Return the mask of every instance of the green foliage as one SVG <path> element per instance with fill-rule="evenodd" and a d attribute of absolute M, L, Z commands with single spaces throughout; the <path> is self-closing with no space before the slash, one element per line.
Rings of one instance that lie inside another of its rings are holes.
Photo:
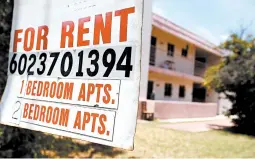
<path fill-rule="evenodd" d="M 1 131 L 2 133 L 0 137 L 0 157 L 32 157 L 36 156 L 34 149 L 37 147 L 34 142 L 35 138 L 33 132 L 28 130 L 16 128 L 5 126 L 0 126 Z M 2 96 L 6 83 L 7 77 L 8 57 L 10 37 L 11 28 L 12 20 L 12 13 L 13 1 L 1 0 L 0 1 L 0 65 L 0 97 Z"/>
<path fill-rule="evenodd" d="M 226 98 L 232 102 L 232 107 L 227 114 L 238 116 L 232 121 L 236 124 L 237 128 L 244 133 L 255 134 L 255 71 L 255 45 L 254 47 L 255 38 L 250 35 L 246 36 L 245 38 L 241 37 L 236 34 L 232 34 L 228 40 L 221 45 L 221 47 L 232 51 L 234 54 L 227 57 L 219 64 L 208 69 L 205 76 L 205 84 L 208 88 L 215 89 L 219 93 L 225 94 Z"/>
<path fill-rule="evenodd" d="M 5 0 L 0 0 L 0 64 L 1 62 L 0 69 L 0 96 L 2 96 L 3 90 L 4 90 L 7 78 L 8 56 L 8 53 L 10 37 L 11 26 L 12 16 L 12 9 L 13 1 L 9 2 Z"/>
<path fill-rule="evenodd" d="M 220 64 L 212 66 L 210 68 L 209 67 L 205 73 L 204 77 L 206 80 L 204 81 L 204 85 L 210 90 L 215 88 L 219 88 L 221 83 L 220 82 L 219 75 L 218 73 L 221 68 L 222 68 L 224 63 L 222 61 Z"/>
<path fill-rule="evenodd" d="M 250 52 L 251 49 L 254 48 L 254 44 L 255 40 L 252 35 L 246 35 L 245 38 L 243 34 L 240 35 L 236 34 L 232 34 L 228 40 L 223 43 L 222 43 L 220 47 L 225 49 L 230 50 L 234 53 L 238 55 L 242 54 L 243 53 Z"/>

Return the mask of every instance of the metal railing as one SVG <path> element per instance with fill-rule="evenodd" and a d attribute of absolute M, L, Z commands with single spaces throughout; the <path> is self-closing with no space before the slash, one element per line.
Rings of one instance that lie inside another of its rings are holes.
<path fill-rule="evenodd" d="M 175 54 L 171 52 L 168 52 L 168 50 L 163 49 L 155 47 L 156 46 L 151 46 L 150 51 L 150 59 L 149 63 L 150 65 L 166 69 L 171 70 L 172 70 L 189 74 L 189 73 L 185 72 L 186 71 L 177 70 L 176 67 L 176 60 L 173 58 L 179 58 L 177 57 L 170 56 Z M 201 77 L 203 77 L 205 72 L 207 68 L 207 64 L 199 61 L 197 60 L 195 60 L 194 69 L 194 74 L 191 73 L 190 74 Z M 160 63 L 158 63 L 157 64 L 156 59 L 159 56 L 164 56 L 165 60 Z"/>
<path fill-rule="evenodd" d="M 156 46 L 151 46 L 150 51 L 150 65 L 154 66 L 163 67 L 167 67 L 168 63 L 169 65 L 173 65 L 174 63 L 174 57 L 173 59 L 174 52 L 173 52 L 159 48 L 155 47 Z M 160 64 L 156 64 L 156 59 L 158 55 L 159 57 L 159 54 L 164 54 L 165 53 L 166 55 L 165 56 L 167 57 L 165 62 L 164 60 L 164 62 Z"/>

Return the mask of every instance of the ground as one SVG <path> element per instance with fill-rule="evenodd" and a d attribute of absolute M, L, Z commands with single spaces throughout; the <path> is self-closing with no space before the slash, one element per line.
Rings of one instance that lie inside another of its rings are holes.
<path fill-rule="evenodd" d="M 182 158 L 191 157 L 202 157 L 207 158 L 211 157 L 218 158 L 241 158 L 245 157 L 250 158 L 255 157 L 255 137 L 233 133 L 226 130 L 215 130 L 199 132 L 189 132 L 181 130 L 173 130 L 172 126 L 181 125 L 185 123 L 177 124 L 169 124 L 157 122 L 138 122 L 136 135 L 135 138 L 135 151 L 127 151 L 119 149 L 81 141 L 75 141 L 71 139 L 55 137 L 51 135 L 43 135 L 37 142 L 41 144 L 43 148 L 39 151 L 46 157 L 80 157 L 84 158 L 91 157 L 128 157 L 132 158 L 139 157 L 178 157 Z M 194 126 L 194 122 L 189 124 Z M 196 122 L 197 124 L 201 124 L 201 122 Z"/>
<path fill-rule="evenodd" d="M 226 128 L 230 128 L 234 126 L 232 122 L 228 118 L 222 117 L 224 118 L 220 117 L 222 118 L 212 118 L 213 120 L 198 121 L 194 122 L 178 122 L 174 124 L 170 124 L 166 122 L 165 124 L 160 124 L 162 128 L 166 128 L 178 130 L 192 132 L 201 132 L 213 130 L 218 130 Z"/>

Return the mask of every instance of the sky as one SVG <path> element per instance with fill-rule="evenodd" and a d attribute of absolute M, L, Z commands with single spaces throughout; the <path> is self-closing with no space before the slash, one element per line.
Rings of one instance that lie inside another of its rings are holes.
<path fill-rule="evenodd" d="M 247 33 L 251 33 L 255 35 L 255 0 L 153 0 L 153 12 L 158 14 L 183 27 L 196 34 L 201 36 L 206 39 L 215 44 L 218 45 L 222 42 L 227 39 L 229 35 L 233 32 L 238 32 L 241 26 L 247 27 L 248 29 Z"/>

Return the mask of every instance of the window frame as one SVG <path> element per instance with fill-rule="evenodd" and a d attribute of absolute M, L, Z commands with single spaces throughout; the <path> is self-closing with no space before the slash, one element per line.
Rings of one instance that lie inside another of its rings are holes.
<path fill-rule="evenodd" d="M 173 57 L 175 52 L 175 45 L 171 43 L 168 42 L 167 45 L 167 55 Z M 172 50 L 168 49 L 171 48 L 169 46 L 173 47 L 172 48 Z M 171 53 L 171 54 L 170 55 L 170 53 Z"/>
<path fill-rule="evenodd" d="M 188 57 L 189 49 L 189 45 L 188 45 L 184 48 L 182 48 L 182 52 L 181 53 L 182 57 L 186 57 L 187 58 Z"/>

